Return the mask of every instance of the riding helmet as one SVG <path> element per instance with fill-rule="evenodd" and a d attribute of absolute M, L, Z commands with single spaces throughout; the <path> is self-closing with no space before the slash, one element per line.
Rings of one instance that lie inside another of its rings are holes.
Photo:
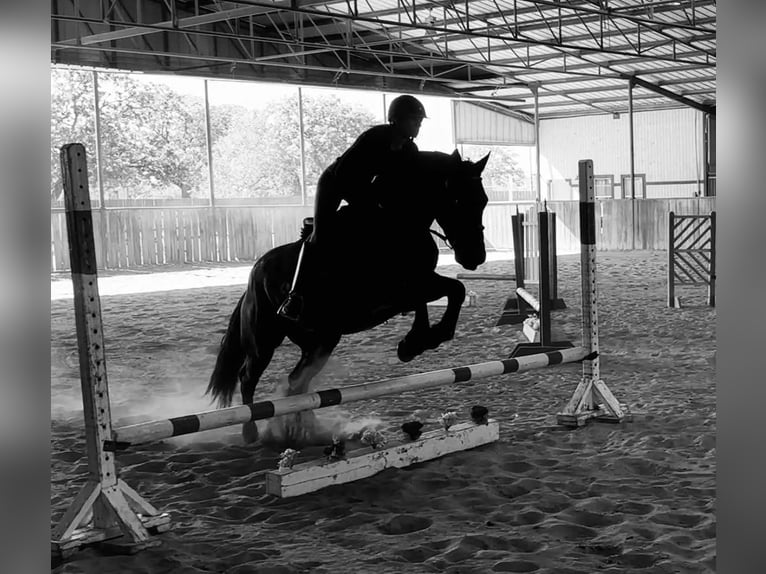
<path fill-rule="evenodd" d="M 422 103 L 416 98 L 410 95 L 403 95 L 395 98 L 391 101 L 388 110 L 388 121 L 391 122 L 398 120 L 402 120 L 409 117 L 427 118 L 426 112 Z"/>

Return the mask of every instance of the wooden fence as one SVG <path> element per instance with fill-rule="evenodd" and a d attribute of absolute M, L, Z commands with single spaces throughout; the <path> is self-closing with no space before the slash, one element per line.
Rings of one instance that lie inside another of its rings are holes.
<path fill-rule="evenodd" d="M 596 216 L 599 229 L 597 244 L 599 250 L 666 250 L 668 246 L 667 220 L 669 211 L 686 215 L 706 215 L 715 210 L 715 197 L 672 199 L 611 200 L 597 201 Z M 488 247 L 500 250 L 512 250 L 511 216 L 518 210 L 534 218 L 535 204 L 518 205 L 512 204 L 490 204 L 485 212 L 485 232 Z M 577 201 L 553 201 L 547 203 L 547 208 L 557 214 L 557 250 L 559 254 L 578 253 L 580 248 L 579 235 L 579 209 Z"/>
<path fill-rule="evenodd" d="M 155 265 L 213 262 L 251 262 L 270 248 L 299 239 L 302 218 L 312 214 L 311 206 L 283 206 L 279 207 L 217 207 L 213 210 L 208 207 L 174 208 L 142 208 L 93 210 L 93 220 L 98 268 L 119 269 Z M 56 211 L 51 213 L 51 271 L 69 270 L 69 256 L 64 213 Z"/>
<path fill-rule="evenodd" d="M 312 214 L 312 206 L 225 206 L 215 207 L 112 208 L 93 211 L 96 248 L 99 268 L 118 269 L 155 265 L 213 262 L 252 262 L 270 248 L 298 239 L 303 218 Z M 666 250 L 668 246 L 667 218 L 670 210 L 680 215 L 706 215 L 715 209 L 715 198 L 606 200 L 597 203 L 596 216 L 600 224 L 599 250 Z M 534 212 L 534 204 L 493 203 L 486 208 L 484 220 L 488 249 L 512 250 L 511 216 L 518 209 L 526 213 Z M 559 254 L 579 252 L 579 207 L 576 201 L 548 202 L 548 209 L 557 213 L 557 250 Z M 65 271 L 69 269 L 69 258 L 64 211 L 53 210 L 51 214 L 51 271 Z"/>

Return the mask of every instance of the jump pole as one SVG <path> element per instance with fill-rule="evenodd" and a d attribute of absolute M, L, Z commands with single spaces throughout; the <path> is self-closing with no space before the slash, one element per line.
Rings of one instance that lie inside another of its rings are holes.
<path fill-rule="evenodd" d="M 580 201 L 579 205 L 581 250 L 582 331 L 582 346 L 592 354 L 582 364 L 582 379 L 567 405 L 557 416 L 558 424 L 570 427 L 584 426 L 590 420 L 609 422 L 620 422 L 631 419 L 625 408 L 615 397 L 600 377 L 600 366 L 598 336 L 597 292 L 596 271 L 596 242 L 597 230 L 595 214 L 595 201 L 593 167 L 593 160 L 580 160 L 578 164 Z"/>
<path fill-rule="evenodd" d="M 303 394 L 172 418 L 136 424 L 115 429 L 111 432 L 114 440 L 104 443 L 107 450 L 119 450 L 135 445 L 253 421 L 269 419 L 277 416 L 317 409 L 404 392 L 460 383 L 500 375 L 526 371 L 555 365 L 580 361 L 591 353 L 581 346 L 546 353 L 499 360 L 411 375 Z"/>

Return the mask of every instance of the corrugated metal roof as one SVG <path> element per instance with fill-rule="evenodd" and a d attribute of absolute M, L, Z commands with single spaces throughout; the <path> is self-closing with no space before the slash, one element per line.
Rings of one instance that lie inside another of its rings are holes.
<path fill-rule="evenodd" d="M 170 18 L 164 0 L 137 0 L 134 12 L 119 9 L 118 3 L 103 3 L 98 0 L 61 0 L 52 5 L 52 62 L 217 77 L 284 81 L 341 87 L 345 86 L 493 100 L 496 105 L 530 114 L 533 110 L 532 90 L 540 84 L 541 117 L 628 110 L 628 82 L 636 84 L 634 106 L 662 108 L 688 106 L 715 113 L 716 0 L 609 0 L 608 9 L 596 2 L 545 0 L 331 0 L 214 2 L 207 0 L 175 0 L 175 13 Z M 141 22 L 132 15 L 141 13 Z"/>

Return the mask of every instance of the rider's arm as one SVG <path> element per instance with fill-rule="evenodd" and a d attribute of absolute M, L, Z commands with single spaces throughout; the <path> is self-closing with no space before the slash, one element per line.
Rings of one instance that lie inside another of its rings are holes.
<path fill-rule="evenodd" d="M 322 235 L 326 227 L 325 223 L 332 219 L 335 213 L 338 209 L 343 198 L 343 194 L 341 189 L 338 185 L 334 172 L 335 164 L 333 164 L 321 175 L 316 190 L 314 204 L 314 213 L 313 232 L 310 238 L 310 243 L 316 243 Z"/>
<path fill-rule="evenodd" d="M 387 155 L 385 152 L 389 145 L 388 126 L 376 126 L 369 129 L 359 136 L 352 146 L 337 160 L 335 170 L 338 180 L 338 184 L 344 193 L 353 195 L 368 187 L 376 175 L 380 175 L 382 163 Z"/>

